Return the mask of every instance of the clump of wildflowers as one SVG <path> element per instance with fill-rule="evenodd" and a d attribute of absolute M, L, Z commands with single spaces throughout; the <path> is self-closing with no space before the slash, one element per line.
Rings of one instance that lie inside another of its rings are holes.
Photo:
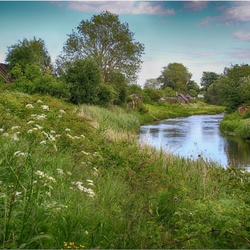
<path fill-rule="evenodd" d="M 83 192 L 87 193 L 88 196 L 92 198 L 96 197 L 95 196 L 95 193 L 93 189 L 89 188 L 87 188 L 83 186 L 81 181 L 75 181 L 77 182 L 72 182 L 72 183 L 74 187 L 69 188 L 73 190 L 76 189 L 77 189 Z M 94 184 L 92 180 L 87 180 L 88 184 L 91 183 L 92 186 L 94 186 Z"/>
<path fill-rule="evenodd" d="M 85 248 L 85 246 L 81 244 L 78 246 L 77 245 L 75 242 L 64 242 L 64 248 L 69 249 L 77 249 L 81 248 L 79 249 Z"/>
<path fill-rule="evenodd" d="M 33 109 L 35 107 L 31 104 L 27 104 L 25 107 L 29 109 Z"/>

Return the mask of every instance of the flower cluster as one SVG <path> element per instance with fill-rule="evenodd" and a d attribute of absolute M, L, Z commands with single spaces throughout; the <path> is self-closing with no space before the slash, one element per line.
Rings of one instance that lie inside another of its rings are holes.
<path fill-rule="evenodd" d="M 85 248 L 85 246 L 81 244 L 78 246 L 77 245 L 75 242 L 64 242 L 64 248 L 69 249 L 77 249 L 81 248 L 79 249 Z"/>
<path fill-rule="evenodd" d="M 81 181 L 75 181 L 77 182 L 72 182 L 72 185 L 75 187 L 71 187 L 71 189 L 75 189 L 75 188 L 83 192 L 87 193 L 88 196 L 92 198 L 96 197 L 95 196 L 95 194 L 93 190 L 94 189 L 88 188 L 87 188 L 83 186 Z M 92 186 L 94 186 L 94 182 L 91 180 L 87 180 L 87 185 Z"/>

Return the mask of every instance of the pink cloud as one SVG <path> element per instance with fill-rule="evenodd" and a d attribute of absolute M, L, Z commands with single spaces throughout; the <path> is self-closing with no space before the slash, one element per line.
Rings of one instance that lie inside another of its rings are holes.
<path fill-rule="evenodd" d="M 190 1 L 184 3 L 184 9 L 186 9 L 190 10 L 194 12 L 200 11 L 206 8 L 208 3 L 209 2 L 203 1 L 191 1 L 189 2 Z"/>
<path fill-rule="evenodd" d="M 248 32 L 249 33 L 240 31 L 238 32 L 233 33 L 233 37 L 240 40 L 249 41 L 250 43 L 250 33 Z"/>

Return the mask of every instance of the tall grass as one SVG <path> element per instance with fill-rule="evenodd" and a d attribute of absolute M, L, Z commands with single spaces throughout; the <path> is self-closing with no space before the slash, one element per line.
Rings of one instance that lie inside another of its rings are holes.
<path fill-rule="evenodd" d="M 249 248 L 249 175 L 236 168 L 223 169 L 216 164 L 201 159 L 194 161 L 173 156 L 146 146 L 139 146 L 134 136 L 123 136 L 114 140 L 107 131 L 112 128 L 118 136 L 136 127 L 137 119 L 121 110 L 106 111 L 97 107 L 84 106 L 79 108 L 48 96 L 30 96 L 17 93 L 2 92 L 0 99 L 0 144 L 0 236 L 1 248 L 54 248 L 66 249 L 91 248 L 139 248 L 143 249 L 158 248 Z"/>

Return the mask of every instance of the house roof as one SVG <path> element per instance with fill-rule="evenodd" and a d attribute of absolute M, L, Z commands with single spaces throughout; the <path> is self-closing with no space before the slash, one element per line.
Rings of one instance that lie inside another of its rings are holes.
<path fill-rule="evenodd" d="M 0 63 L 0 74 L 4 79 L 5 81 L 10 82 L 11 79 L 9 77 L 7 73 L 8 73 L 8 65 L 6 64 Z"/>
<path fill-rule="evenodd" d="M 188 98 L 184 95 L 180 93 L 177 95 L 180 96 L 185 102 L 189 102 Z"/>

